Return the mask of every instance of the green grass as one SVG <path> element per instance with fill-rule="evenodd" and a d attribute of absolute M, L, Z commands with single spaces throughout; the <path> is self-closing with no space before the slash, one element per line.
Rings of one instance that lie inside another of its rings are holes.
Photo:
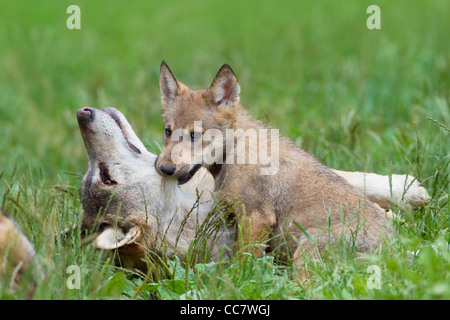
<path fill-rule="evenodd" d="M 450 5 L 446 0 L 424 1 L 282 1 L 153 1 L 131 2 L 55 1 L 44 0 L 37 2 L 12 1 L 0 3 L 0 204 L 17 222 L 36 247 L 37 256 L 49 278 L 37 285 L 35 299 L 153 298 L 277 299 L 450 299 L 449 203 L 450 51 L 448 20 Z M 174 259 L 163 259 L 158 273 L 146 282 L 127 271 L 114 267 L 111 261 L 88 247 L 82 247 L 74 235 L 65 242 L 57 240 L 59 231 L 80 221 L 81 207 L 78 192 L 80 178 L 87 169 L 87 157 L 77 124 L 75 110 L 83 106 L 120 108 L 151 152 L 159 153 L 162 140 L 162 122 L 158 81 L 159 65 L 164 58 L 180 80 L 195 88 L 208 86 L 223 62 L 232 65 L 241 85 L 241 103 L 258 118 L 268 122 L 326 165 L 343 170 L 412 174 L 422 181 L 432 197 L 430 204 L 416 211 L 404 213 L 394 225 L 395 236 L 379 254 L 354 259 L 344 254 L 331 254 L 322 261 L 309 263 L 315 274 L 308 282 L 298 285 L 292 281 L 292 266 L 273 262 L 271 255 L 260 259 L 240 254 L 215 264 L 205 263 L 186 268 Z M 68 30 L 66 9 L 71 3 L 81 6 L 82 30 Z M 366 9 L 372 3 L 381 7 L 382 30 L 368 30 Z M 82 274 L 80 290 L 67 289 L 67 266 L 79 265 Z M 381 267 L 381 289 L 368 289 L 369 265 Z M 25 284 L 12 295 L 0 284 L 0 298 L 24 298 Z"/>

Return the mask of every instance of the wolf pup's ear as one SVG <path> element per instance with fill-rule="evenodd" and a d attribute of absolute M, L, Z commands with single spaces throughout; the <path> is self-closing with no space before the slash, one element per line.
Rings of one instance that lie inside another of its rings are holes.
<path fill-rule="evenodd" d="M 215 104 L 218 106 L 230 106 L 235 104 L 239 102 L 240 88 L 235 74 L 229 65 L 225 64 L 219 70 L 210 87 L 214 100 Z"/>
<path fill-rule="evenodd" d="M 174 100 L 179 93 L 180 89 L 178 82 L 176 78 L 173 74 L 168 66 L 165 61 L 162 61 L 160 71 L 160 88 L 162 96 L 163 102 L 170 102 Z"/>

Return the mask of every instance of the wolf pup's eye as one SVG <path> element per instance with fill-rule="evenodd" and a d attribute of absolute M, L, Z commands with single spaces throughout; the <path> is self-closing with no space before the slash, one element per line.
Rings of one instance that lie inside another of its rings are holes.
<path fill-rule="evenodd" d="M 197 140 L 201 137 L 202 133 L 200 132 L 191 132 L 190 136 L 192 141 Z"/>
<path fill-rule="evenodd" d="M 170 137 L 172 133 L 172 131 L 168 128 L 166 128 L 165 131 L 165 135 L 168 137 Z"/>

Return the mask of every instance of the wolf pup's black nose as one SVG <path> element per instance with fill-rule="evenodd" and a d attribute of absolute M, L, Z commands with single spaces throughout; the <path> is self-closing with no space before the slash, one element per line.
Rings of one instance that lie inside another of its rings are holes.
<path fill-rule="evenodd" d="M 172 176 L 173 175 L 175 171 L 175 167 L 174 167 L 170 165 L 161 165 L 160 167 L 160 171 L 164 174 L 170 176 Z"/>

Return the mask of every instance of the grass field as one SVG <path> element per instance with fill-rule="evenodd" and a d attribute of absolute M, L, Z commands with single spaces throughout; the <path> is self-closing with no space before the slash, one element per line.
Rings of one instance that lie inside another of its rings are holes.
<path fill-rule="evenodd" d="M 13 217 L 36 247 L 37 257 L 48 277 L 37 285 L 35 299 L 156 299 L 200 298 L 205 299 L 450 299 L 450 205 L 448 200 L 450 167 L 450 24 L 450 2 L 446 0 L 420 1 L 256 1 L 107 1 L 2 1 L 0 9 L 0 206 Z M 184 268 L 176 259 L 164 260 L 164 268 L 148 282 L 112 265 L 111 261 L 89 247 L 82 247 L 75 236 L 64 242 L 54 240 L 60 230 L 80 222 L 81 207 L 78 191 L 81 177 L 87 169 L 88 160 L 77 124 L 75 112 L 80 107 L 116 107 L 124 113 L 141 139 L 152 152 L 160 153 L 163 125 L 160 113 L 159 68 L 162 59 L 167 62 L 180 80 L 196 88 L 209 86 L 222 63 L 229 63 L 237 75 L 241 86 L 241 103 L 257 118 L 268 123 L 328 166 L 346 171 L 369 171 L 383 174 L 400 173 L 413 175 L 423 182 L 433 200 L 427 206 L 400 214 L 394 225 L 395 235 L 377 255 L 355 258 L 333 253 L 323 261 L 312 264 L 316 274 L 300 286 L 291 280 L 292 266 L 276 263 L 271 255 L 260 258 L 239 255 L 216 264 L 206 263 Z M 366 7 L 375 3 L 381 8 L 381 30 L 368 30 Z M 81 30 L 68 30 L 66 7 L 76 3 L 81 9 Z M 22 299 L 31 283 L 25 283 L 14 293 L 9 292 L 7 282 L 0 285 L 0 298 Z M 67 267 L 77 265 L 82 273 L 80 289 L 69 289 Z M 377 265 L 381 271 L 381 289 L 370 289 L 368 266 Z"/>

